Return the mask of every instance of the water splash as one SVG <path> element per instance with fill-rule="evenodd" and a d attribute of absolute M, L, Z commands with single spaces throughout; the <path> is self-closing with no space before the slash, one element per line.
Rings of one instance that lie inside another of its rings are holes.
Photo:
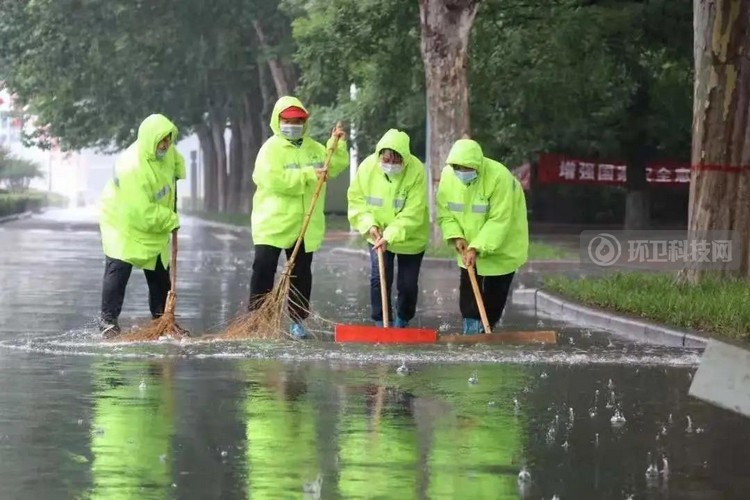
<path fill-rule="evenodd" d="M 688 422 L 685 432 L 689 434 L 693 432 L 693 427 L 691 418 L 688 414 L 687 418 L 687 422 Z"/>
<path fill-rule="evenodd" d="M 652 461 L 652 456 L 651 452 L 648 452 L 647 463 L 649 464 L 645 474 L 647 478 L 656 478 L 660 475 L 657 467 L 656 462 Z"/>
<path fill-rule="evenodd" d="M 621 426 L 625 424 L 626 420 L 623 414 L 621 413 L 619 409 L 615 410 L 615 414 L 611 417 L 610 421 L 613 426 Z"/>
<path fill-rule="evenodd" d="M 402 361 L 402 364 L 397 368 L 396 372 L 401 375 L 405 375 L 409 373 L 409 370 L 405 363 L 405 362 Z"/>
<path fill-rule="evenodd" d="M 531 475 L 530 473 L 525 466 L 524 466 L 518 475 L 518 481 L 521 483 L 527 483 L 531 481 Z"/>
<path fill-rule="evenodd" d="M 478 377 L 476 372 L 475 372 L 469 377 L 468 382 L 469 384 L 474 385 L 478 383 Z"/>

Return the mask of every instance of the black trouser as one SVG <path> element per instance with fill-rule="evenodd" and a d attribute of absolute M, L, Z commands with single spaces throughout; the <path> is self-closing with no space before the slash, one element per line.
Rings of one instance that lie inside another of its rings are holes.
<path fill-rule="evenodd" d="M 484 304 L 489 324 L 493 329 L 502 316 L 515 272 L 509 274 L 496 276 L 481 276 L 477 275 L 477 281 Z M 461 268 L 459 305 L 462 317 L 472 319 L 481 320 L 468 272 L 466 269 Z"/>
<path fill-rule="evenodd" d="M 388 303 L 389 318 L 393 321 L 391 301 L 391 293 L 394 276 L 394 265 L 397 256 L 398 264 L 397 289 L 398 293 L 397 302 L 397 317 L 407 322 L 414 318 L 419 294 L 418 279 L 424 252 L 412 255 L 402 254 L 395 254 L 387 250 L 384 255 L 385 273 Z M 373 250 L 373 246 L 369 244 L 371 267 L 371 281 L 370 290 L 372 319 L 377 322 L 383 320 L 379 266 L 377 252 Z"/>
<path fill-rule="evenodd" d="M 309 313 L 309 307 L 312 285 L 312 273 L 311 269 L 313 253 L 306 253 L 303 242 L 297 255 L 295 263 L 291 272 L 289 306 L 289 312 L 293 320 L 298 322 L 308 317 Z M 250 297 L 247 310 L 254 310 L 259 306 L 264 295 L 272 291 L 279 257 L 282 249 L 268 245 L 255 245 L 255 256 L 252 268 L 252 275 L 250 283 Z M 285 249 L 286 256 L 289 260 L 294 247 Z"/>
<path fill-rule="evenodd" d="M 106 256 L 103 281 L 101 311 L 101 318 L 105 321 L 112 323 L 117 321 L 121 312 L 124 300 L 126 288 L 132 271 L 132 264 Z M 156 263 L 155 270 L 144 270 L 145 277 L 149 288 L 149 306 L 153 318 L 160 317 L 163 313 L 171 283 L 168 269 L 165 269 L 159 256 Z"/>

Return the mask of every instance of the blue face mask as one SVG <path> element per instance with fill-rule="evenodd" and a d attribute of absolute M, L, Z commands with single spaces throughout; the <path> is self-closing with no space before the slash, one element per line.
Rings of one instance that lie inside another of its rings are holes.
<path fill-rule="evenodd" d="M 459 180 L 465 184 L 469 184 L 471 182 L 476 178 L 477 178 L 477 174 L 476 170 L 464 171 L 454 170 L 454 174 L 456 175 Z"/>

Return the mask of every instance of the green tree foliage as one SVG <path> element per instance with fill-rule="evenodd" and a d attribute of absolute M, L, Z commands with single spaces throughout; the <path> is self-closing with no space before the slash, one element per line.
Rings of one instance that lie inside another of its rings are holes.
<path fill-rule="evenodd" d="M 384 131 L 395 126 L 410 133 L 414 153 L 425 158 L 425 73 L 421 55 L 419 3 L 396 0 L 164 0 L 157 2 L 122 0 L 0 0 L 0 75 L 44 126 L 32 140 L 43 145 L 47 137 L 58 137 L 64 150 L 86 147 L 119 148 L 133 140 L 138 123 L 149 113 L 161 112 L 173 119 L 184 133 L 197 132 L 203 147 L 209 208 L 234 210 L 249 193 L 231 193 L 231 185 L 249 185 L 249 172 L 257 145 L 268 133 L 268 115 L 278 94 L 297 93 L 314 113 L 313 135 L 325 138 L 336 119 L 355 124 L 361 154 L 368 154 Z M 487 153 L 511 167 L 545 150 L 620 159 L 637 165 L 652 157 L 687 158 L 690 141 L 692 86 L 692 6 L 683 0 L 557 0 L 546 2 L 503 0 L 482 1 L 470 37 L 469 71 L 472 136 L 481 142 Z M 231 128 L 242 144 L 229 147 L 228 167 L 222 157 L 224 128 Z M 350 84 L 358 88 L 356 102 L 350 99 Z"/>
<path fill-rule="evenodd" d="M 316 120 L 318 135 L 328 133 L 331 121 L 343 117 L 354 122 L 357 130 L 358 144 L 364 154 L 368 154 L 382 134 L 389 128 L 395 127 L 407 131 L 412 138 L 412 150 L 421 156 L 424 151 L 424 128 L 425 118 L 424 73 L 419 48 L 419 11 L 417 2 L 405 2 L 397 0 L 335 0 L 327 1 L 285 0 L 283 6 L 293 19 L 293 34 L 298 47 L 295 59 L 302 72 L 300 94 L 304 99 L 314 104 L 313 109 L 327 119 Z M 358 87 L 356 102 L 350 100 L 350 86 L 353 82 Z"/>
<path fill-rule="evenodd" d="M 4 185 L 10 191 L 16 193 L 20 193 L 28 191 L 30 182 L 35 178 L 43 177 L 43 173 L 39 165 L 32 161 L 15 157 L 7 148 L 0 146 L 0 185 Z"/>

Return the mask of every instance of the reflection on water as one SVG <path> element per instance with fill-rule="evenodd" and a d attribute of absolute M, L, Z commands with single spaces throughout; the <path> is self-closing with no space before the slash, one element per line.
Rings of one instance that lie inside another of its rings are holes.
<path fill-rule="evenodd" d="M 285 363 L 277 360 L 193 360 L 113 361 L 78 357 L 64 361 L 77 375 L 75 383 L 80 392 L 91 384 L 90 402 L 71 396 L 50 399 L 57 425 L 46 429 L 45 446 L 68 450 L 56 460 L 34 461 L 34 467 L 12 467 L 8 458 L 23 454 L 29 440 L 0 441 L 0 483 L 31 498 L 507 498 L 621 498 L 651 495 L 683 498 L 691 492 L 701 492 L 701 498 L 740 498 L 750 485 L 744 469 L 750 458 L 750 426 L 746 420 L 687 397 L 688 370 L 658 367 L 544 367 L 524 365 L 411 365 L 407 375 L 397 373 L 398 364 L 336 365 L 326 362 Z M 16 429 L 37 429 L 42 415 L 17 413 L 12 394 L 0 396 L 0 420 Z M 618 408 L 627 418 L 625 425 L 613 426 L 609 420 Z M 37 494 L 36 477 L 48 477 L 45 494 Z M 650 455 L 660 475 L 646 478 Z M 523 468 L 531 474 L 529 483 L 518 483 Z M 614 398 L 594 395 L 608 393 L 611 378 Z M 668 458 L 669 474 L 663 475 L 663 459 Z M 692 419 L 694 432 L 687 432 L 687 416 Z"/>
<path fill-rule="evenodd" d="M 172 364 L 166 363 L 145 365 L 144 370 L 135 372 L 120 368 L 112 362 L 96 362 L 93 367 L 95 380 L 91 448 L 94 459 L 91 468 L 93 479 L 92 498 L 108 499 L 153 497 L 164 499 L 171 484 L 172 470 L 171 436 L 173 432 L 175 404 L 172 383 Z"/>

